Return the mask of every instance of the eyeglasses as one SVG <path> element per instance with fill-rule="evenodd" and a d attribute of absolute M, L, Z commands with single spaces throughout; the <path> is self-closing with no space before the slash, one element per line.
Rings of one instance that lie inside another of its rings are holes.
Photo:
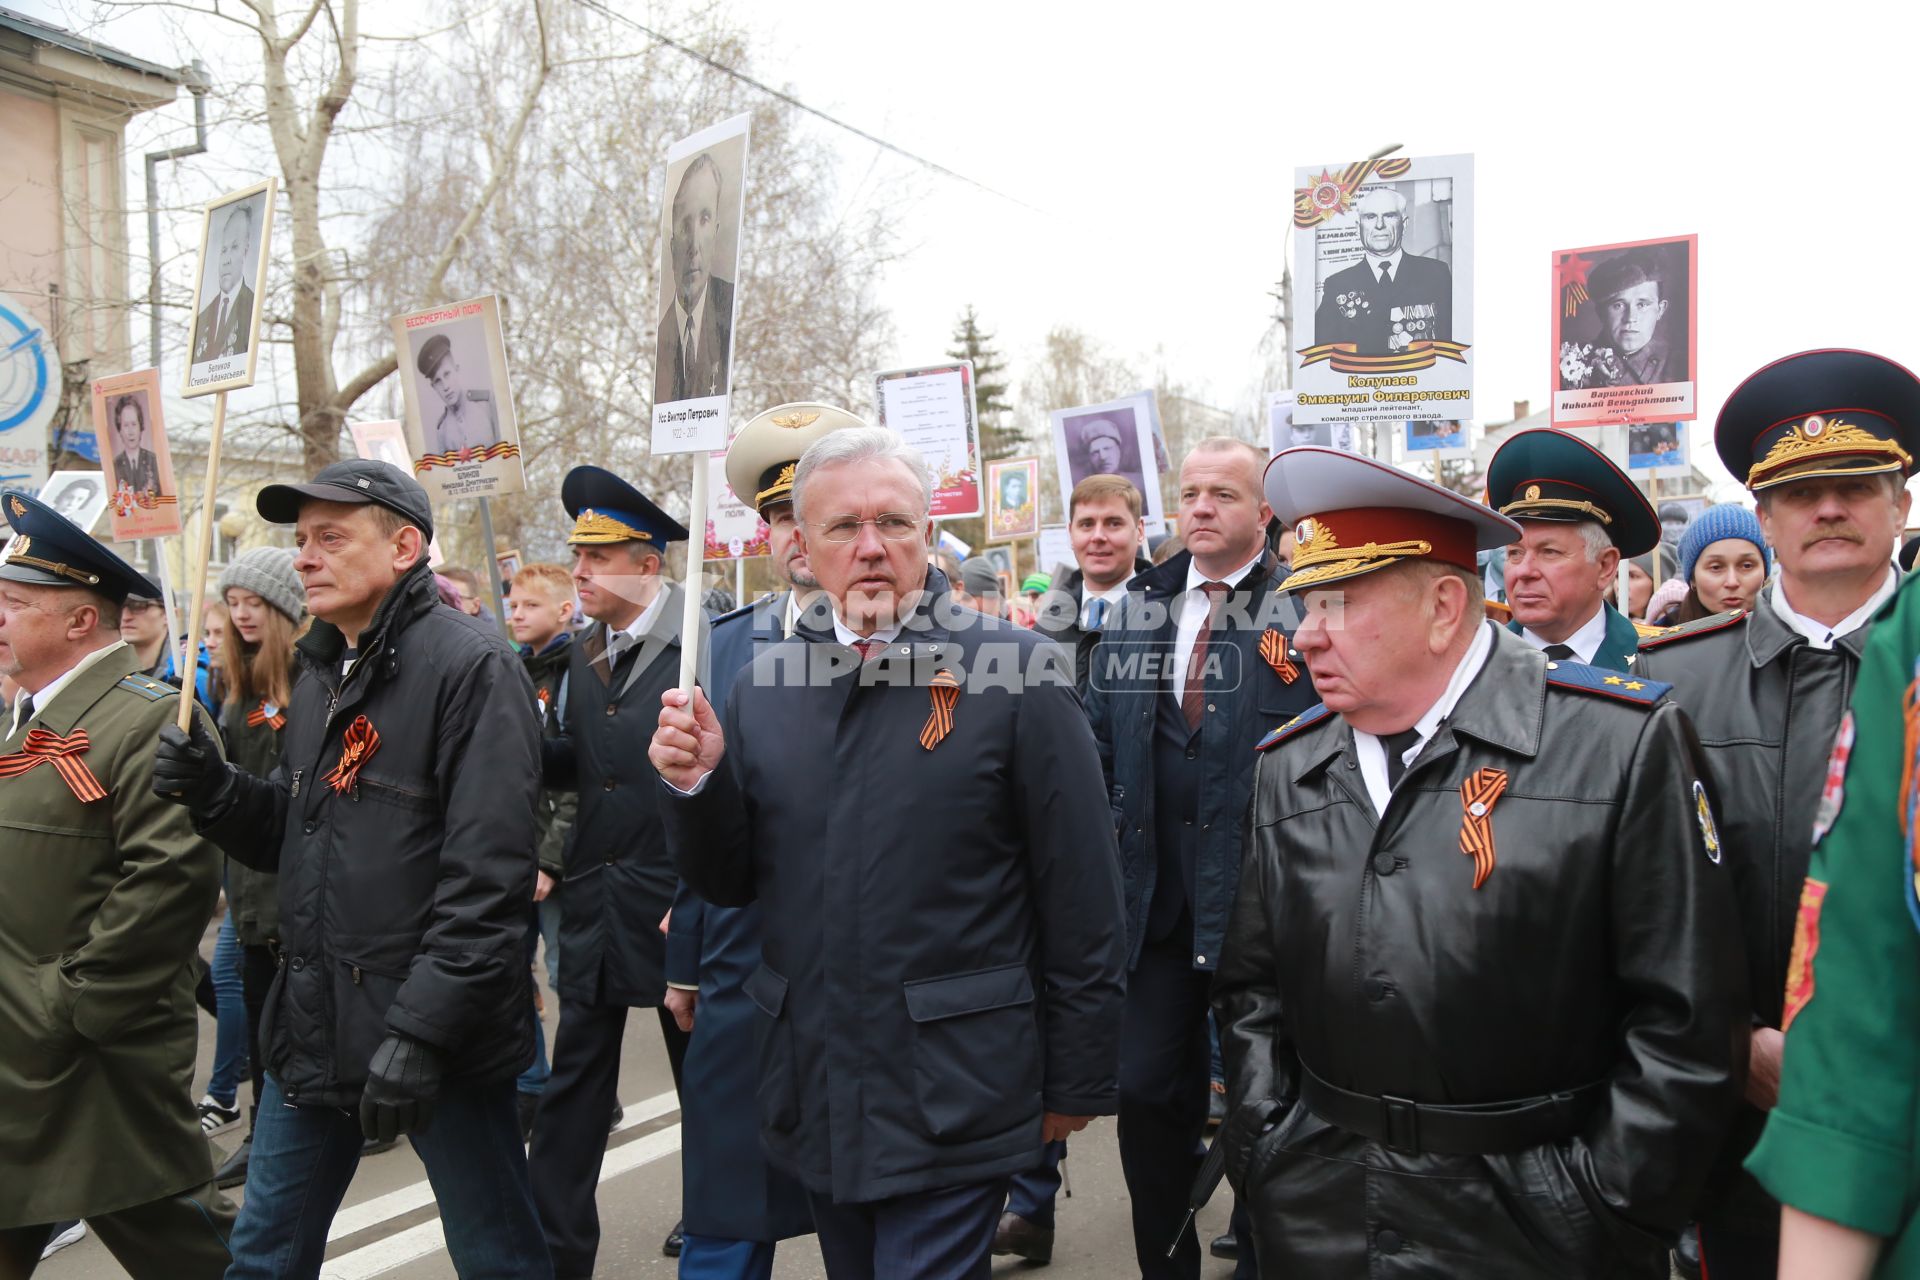
<path fill-rule="evenodd" d="M 856 540 L 863 525 L 871 524 L 883 539 L 897 541 L 914 537 L 919 527 L 919 519 L 903 513 L 883 513 L 870 519 L 859 519 L 848 516 L 838 518 L 818 526 L 822 537 L 831 543 L 848 543 Z"/>
<path fill-rule="evenodd" d="M 123 613 L 141 614 L 153 610 L 161 608 L 161 602 L 133 597 L 128 597 L 121 608 Z"/>

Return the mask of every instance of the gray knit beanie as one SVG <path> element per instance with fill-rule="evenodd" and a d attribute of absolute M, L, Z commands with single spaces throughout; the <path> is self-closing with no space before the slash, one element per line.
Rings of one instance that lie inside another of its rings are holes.
<path fill-rule="evenodd" d="M 247 550 L 234 558 L 219 579 L 218 592 L 223 599 L 228 588 L 235 587 L 255 594 L 296 623 L 301 621 L 306 612 L 304 587 L 294 567 L 294 554 L 285 548 L 263 546 Z"/>

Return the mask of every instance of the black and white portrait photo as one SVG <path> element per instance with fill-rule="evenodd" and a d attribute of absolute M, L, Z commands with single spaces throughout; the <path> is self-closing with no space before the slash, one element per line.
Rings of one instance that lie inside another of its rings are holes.
<path fill-rule="evenodd" d="M 1080 481 L 1092 475 L 1113 474 L 1130 481 L 1145 499 L 1145 514 L 1150 531 L 1159 531 L 1165 518 L 1151 427 L 1151 413 L 1146 393 L 1137 393 L 1124 399 L 1101 404 L 1054 410 L 1050 414 L 1059 488 L 1063 501 Z"/>
<path fill-rule="evenodd" d="M 1630 423 L 1691 418 L 1694 410 L 1695 295 L 1697 237 L 1688 236 L 1555 252 L 1554 337 L 1556 393 L 1552 420 L 1557 424 Z"/>
<path fill-rule="evenodd" d="M 1350 344 L 1359 355 L 1382 356 L 1397 354 L 1415 342 L 1452 339 L 1451 221 L 1445 201 L 1431 201 L 1415 209 L 1406 184 L 1380 184 L 1362 189 L 1351 211 L 1361 256 L 1327 277 L 1320 286 L 1314 333 L 1314 342 Z"/>
<path fill-rule="evenodd" d="M 422 456 L 437 455 L 484 449 L 500 441 L 500 426 L 487 359 L 486 334 L 482 317 L 475 315 L 411 334 L 413 375 L 419 380 L 418 393 L 422 408 Z"/>
<path fill-rule="evenodd" d="M 376 453 L 366 451 L 381 444 L 381 424 L 364 424 L 354 432 L 362 456 L 382 457 L 410 470 L 435 498 L 490 497 L 524 490 L 525 481 L 497 295 L 486 296 L 390 317 L 389 324 L 395 341 L 406 408 L 404 455 L 395 458 L 389 446 Z"/>
<path fill-rule="evenodd" d="M 1300 309 L 1291 383 L 1298 393 L 1297 422 L 1364 424 L 1402 421 L 1423 408 L 1470 417 L 1472 413 L 1473 158 L 1470 154 L 1429 157 L 1382 156 L 1355 162 L 1297 169 L 1293 218 L 1295 277 L 1311 287 Z M 1353 378 L 1391 378 L 1392 396 L 1365 394 L 1378 383 L 1350 383 Z"/>
<path fill-rule="evenodd" d="M 742 205 L 741 179 L 745 156 L 745 137 L 722 140 L 669 167 L 662 268 L 666 296 L 660 319 L 655 360 L 655 400 L 660 404 L 728 394 L 731 356 L 734 295 Z"/>
<path fill-rule="evenodd" d="M 206 207 L 189 345 L 189 361 L 185 395 L 235 389 L 251 384 L 259 322 L 257 301 L 265 268 L 276 186 L 272 181 L 223 196 Z"/>
<path fill-rule="evenodd" d="M 71 521 L 81 529 L 90 533 L 109 503 L 103 473 L 99 471 L 59 471 L 51 475 L 37 496 L 57 513 Z"/>

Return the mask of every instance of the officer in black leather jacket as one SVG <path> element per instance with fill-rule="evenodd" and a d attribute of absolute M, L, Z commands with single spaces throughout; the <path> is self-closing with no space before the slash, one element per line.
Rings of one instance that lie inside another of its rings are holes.
<path fill-rule="evenodd" d="M 1714 1279 L 1775 1276 L 1779 1207 L 1740 1166 L 1773 1106 L 1780 1073 L 1782 1004 L 1799 893 L 1807 871 L 1828 756 L 1853 691 L 1871 615 L 1898 583 L 1892 559 L 1911 501 L 1903 486 L 1920 442 L 1920 381 L 1898 364 L 1864 352 L 1825 350 L 1788 357 L 1756 371 L 1727 399 L 1716 424 L 1715 443 L 1724 463 L 1755 492 L 1762 527 L 1779 563 L 1779 575 L 1747 613 L 1718 615 L 1644 641 L 1634 669 L 1639 676 L 1667 681 L 1698 730 L 1724 810 L 1728 865 L 1742 915 L 1753 1009 L 1751 1075 L 1712 1190 L 1700 1212 L 1700 1253 Z"/>
<path fill-rule="evenodd" d="M 1518 538 L 1513 522 L 1469 500 L 1365 458 L 1309 447 L 1278 454 L 1265 483 L 1275 514 L 1297 523 L 1293 572 L 1280 589 L 1302 594 L 1307 620 L 1294 637 L 1325 703 L 1270 734 L 1256 776 L 1243 876 L 1215 989 L 1229 1076 L 1228 1171 L 1254 1215 L 1261 1267 L 1277 1275 L 1543 1277 L 1666 1276 L 1666 1249 L 1686 1220 L 1735 1104 L 1745 1059 L 1747 998 L 1734 914 L 1692 731 L 1658 684 L 1578 663 L 1551 660 L 1483 617 L 1474 553 Z"/>

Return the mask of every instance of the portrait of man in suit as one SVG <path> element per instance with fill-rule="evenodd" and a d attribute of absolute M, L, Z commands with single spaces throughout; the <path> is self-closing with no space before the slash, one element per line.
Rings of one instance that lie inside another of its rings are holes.
<path fill-rule="evenodd" d="M 258 252 L 255 205 L 260 197 L 248 197 L 216 216 L 216 230 L 210 249 L 215 264 L 217 292 L 207 299 L 205 283 L 201 286 L 204 303 L 196 318 L 193 342 L 193 364 L 246 354 L 250 340 L 254 292 L 245 282 L 245 263 Z"/>
<path fill-rule="evenodd" d="M 113 474 L 116 486 L 125 485 L 136 494 L 161 495 L 162 489 L 157 456 L 150 447 L 144 393 L 132 392 L 115 397 L 111 410 L 113 446 Z"/>
<path fill-rule="evenodd" d="M 1382 356 L 1398 353 L 1417 341 L 1452 340 L 1453 281 L 1448 265 L 1436 258 L 1408 252 L 1404 246 L 1409 210 L 1408 197 L 1392 187 L 1376 186 L 1363 190 L 1352 209 L 1363 253 L 1360 260 L 1326 278 L 1315 313 L 1313 343 L 1350 343 L 1358 354 Z"/>
<path fill-rule="evenodd" d="M 720 272 L 732 273 L 731 263 L 719 261 L 723 242 L 735 243 L 733 236 L 721 237 L 724 184 L 720 166 L 710 151 L 696 154 L 681 173 L 672 197 L 667 266 L 673 297 L 661 319 L 657 343 L 655 374 L 655 401 L 663 403 L 723 394 L 727 392 L 733 310 L 733 282 Z"/>

